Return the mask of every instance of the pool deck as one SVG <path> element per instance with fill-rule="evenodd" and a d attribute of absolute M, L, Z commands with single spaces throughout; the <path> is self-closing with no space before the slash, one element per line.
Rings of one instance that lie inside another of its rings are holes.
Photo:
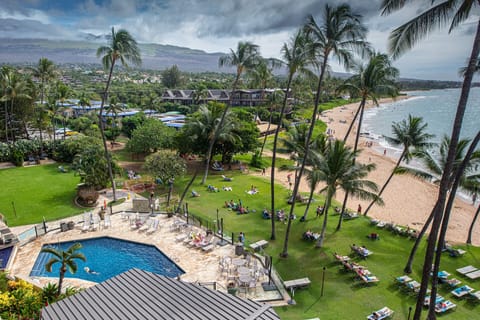
<path fill-rule="evenodd" d="M 42 287 L 50 282 L 56 282 L 58 278 L 40 277 L 30 277 L 30 273 L 41 249 L 44 244 L 108 236 L 115 238 L 147 244 L 154 245 L 185 271 L 181 278 L 185 282 L 196 282 L 202 284 L 215 282 L 219 291 L 227 292 L 227 276 L 220 271 L 219 262 L 223 257 L 235 257 L 235 249 L 234 245 L 217 246 L 209 252 L 205 252 L 197 248 L 190 248 L 181 241 L 175 240 L 183 231 L 178 231 L 173 225 L 178 218 L 169 218 L 165 215 L 156 215 L 159 222 L 159 230 L 151 234 L 131 229 L 130 221 L 120 214 L 110 215 L 111 221 L 111 227 L 107 228 L 100 227 L 95 231 L 82 231 L 82 224 L 77 222 L 83 221 L 83 215 L 74 216 L 48 225 L 59 226 L 61 222 L 67 222 L 72 221 L 76 222 L 73 230 L 63 232 L 57 231 L 48 233 L 31 242 L 19 247 L 9 272 L 13 276 L 21 278 Z M 262 282 L 268 282 L 268 277 L 264 275 L 259 279 L 256 287 L 239 294 L 239 296 L 255 300 L 264 301 L 278 299 L 279 295 L 278 291 L 264 291 L 261 285 Z M 71 286 L 81 288 L 89 288 L 97 283 L 73 278 L 64 278 L 64 287 Z M 120 205 L 114 207 L 114 211 L 131 210 L 132 204 L 130 199 Z M 284 294 L 283 299 L 269 303 L 276 306 L 286 305 L 289 299 L 288 295 Z M 197 232 L 204 232 L 197 228 Z M 103 203 L 103 200 L 98 202 Z"/>

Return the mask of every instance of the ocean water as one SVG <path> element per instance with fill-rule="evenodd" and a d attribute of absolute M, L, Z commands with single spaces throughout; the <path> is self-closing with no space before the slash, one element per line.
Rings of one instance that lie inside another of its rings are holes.
<path fill-rule="evenodd" d="M 374 137 L 378 137 L 380 144 L 386 148 L 397 149 L 395 146 L 390 146 L 381 136 L 392 136 L 392 123 L 407 119 L 409 114 L 418 117 L 422 117 L 427 124 L 428 122 L 427 132 L 435 135 L 432 142 L 440 142 L 445 134 L 450 136 L 453 127 L 453 123 L 460 94 L 460 89 L 448 89 L 444 90 L 416 91 L 407 92 L 411 98 L 387 104 L 382 104 L 378 107 L 371 108 L 366 111 L 364 125 L 361 132 L 367 132 Z M 480 88 L 472 88 L 470 94 L 468 103 L 463 122 L 461 137 L 473 139 L 473 138 L 480 128 Z"/>

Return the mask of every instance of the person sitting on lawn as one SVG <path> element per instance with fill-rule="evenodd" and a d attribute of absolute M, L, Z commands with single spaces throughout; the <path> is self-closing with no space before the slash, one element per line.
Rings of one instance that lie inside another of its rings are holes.
<path fill-rule="evenodd" d="M 313 233 L 309 228 L 308 230 L 304 232 L 303 237 L 304 240 L 313 240 L 315 239 Z"/>
<path fill-rule="evenodd" d="M 277 220 L 282 221 L 286 220 L 285 219 L 285 213 L 283 209 L 281 209 L 277 211 Z"/>
<path fill-rule="evenodd" d="M 194 190 L 191 191 L 192 197 L 198 197 L 201 195 L 199 193 Z"/>
<path fill-rule="evenodd" d="M 265 219 L 270 219 L 271 217 L 269 211 L 268 212 L 267 208 L 263 208 L 265 209 L 262 212 L 262 218 Z"/>

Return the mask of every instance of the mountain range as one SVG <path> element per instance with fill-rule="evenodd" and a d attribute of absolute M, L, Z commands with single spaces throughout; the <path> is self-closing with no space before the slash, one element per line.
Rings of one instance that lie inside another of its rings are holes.
<path fill-rule="evenodd" d="M 97 48 L 106 43 L 104 36 L 86 35 L 85 40 L 75 41 L 68 40 L 22 39 L 0 38 L 0 62 L 9 64 L 37 63 L 40 58 L 45 57 L 51 60 L 57 64 L 100 64 L 100 59 L 96 57 L 96 52 Z M 163 70 L 175 64 L 183 71 L 195 72 L 210 71 L 220 71 L 218 65 L 218 59 L 224 53 L 208 53 L 204 51 L 170 45 L 152 44 L 139 44 L 142 56 L 142 67 L 146 69 Z"/>

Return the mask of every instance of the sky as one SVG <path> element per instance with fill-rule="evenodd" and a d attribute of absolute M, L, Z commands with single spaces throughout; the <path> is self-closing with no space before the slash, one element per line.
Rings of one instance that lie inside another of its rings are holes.
<path fill-rule="evenodd" d="M 207 52 L 227 52 L 231 49 L 235 49 L 239 41 L 250 41 L 260 46 L 262 56 L 281 58 L 280 50 L 282 46 L 305 22 L 308 15 L 313 15 L 317 22 L 321 21 L 321 16 L 327 1 L 315 0 L 121 0 L 0 0 L 0 38 L 37 38 L 79 40 L 84 39 L 86 34 L 100 35 L 110 33 L 111 27 L 127 29 L 139 43 L 153 43 L 173 45 L 203 50 Z M 468 20 L 449 34 L 447 27 L 433 32 L 410 51 L 395 61 L 394 65 L 399 69 L 401 78 L 409 78 L 443 80 L 461 80 L 458 75 L 458 70 L 465 65 L 471 49 L 479 11 L 476 7 Z M 356 0 L 350 2 L 354 12 L 362 15 L 364 22 L 369 30 L 367 39 L 377 51 L 386 52 L 389 32 L 423 11 L 419 6 L 431 1 L 418 1 L 391 15 L 381 17 L 379 8 L 380 0 Z M 333 71 L 341 72 L 345 71 L 332 60 L 331 65 Z M 332 6 L 345 1 L 328 1 Z"/>

